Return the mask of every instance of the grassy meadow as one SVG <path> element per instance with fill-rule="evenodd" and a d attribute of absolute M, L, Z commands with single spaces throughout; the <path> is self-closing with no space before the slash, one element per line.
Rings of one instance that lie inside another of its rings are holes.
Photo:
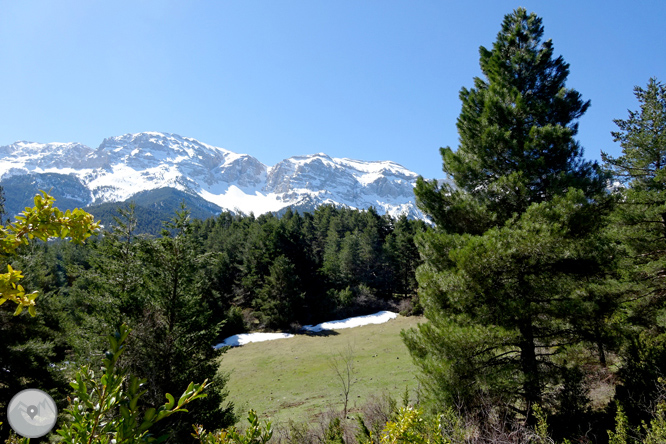
<path fill-rule="evenodd" d="M 275 423 L 282 423 L 291 419 L 297 422 L 306 421 L 328 410 L 343 411 L 343 385 L 330 363 L 336 359 L 341 362 L 340 354 L 346 352 L 350 346 L 353 351 L 354 377 L 349 396 L 349 409 L 351 413 L 373 397 L 387 393 L 400 401 L 407 387 L 413 399 L 418 383 L 416 377 L 417 371 L 400 336 L 400 331 L 414 326 L 425 320 L 421 317 L 399 317 L 382 324 L 370 325 L 310 335 L 298 335 L 292 338 L 249 344 L 229 350 L 222 358 L 222 368 L 230 374 L 228 399 L 234 402 L 239 413 L 244 417 L 247 410 L 251 408 L 256 410 L 262 419 L 269 419 Z"/>

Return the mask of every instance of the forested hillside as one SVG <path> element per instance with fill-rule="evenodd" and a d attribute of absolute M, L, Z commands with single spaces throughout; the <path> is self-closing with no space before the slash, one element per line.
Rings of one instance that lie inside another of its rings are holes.
<path fill-rule="evenodd" d="M 211 347 L 225 337 L 252 329 L 276 329 L 297 330 L 299 326 L 388 308 L 411 313 L 417 303 L 414 271 L 419 263 L 414 236 L 426 228 L 424 222 L 379 215 L 375 212 L 320 207 L 312 215 L 288 211 L 281 217 L 266 214 L 258 218 L 225 214 L 202 221 L 191 218 L 185 208 L 177 212 L 159 236 L 135 235 L 137 221 L 133 206 L 119 210 L 115 224 L 81 245 L 56 240 L 45 243 L 34 240 L 20 247 L 18 256 L 10 258 L 12 266 L 24 272 L 23 287 L 39 291 L 37 318 L 16 317 L 4 309 L 2 326 L 5 338 L 1 360 L 9 371 L 2 382 L 5 391 L 2 400 L 4 406 L 18 389 L 36 384 L 52 391 L 55 399 L 64 399 L 66 374 L 59 369 L 84 363 L 105 347 L 105 337 L 123 321 L 133 329 L 121 365 L 148 381 L 146 399 L 158 405 L 167 393 L 176 393 L 192 381 L 217 381 L 195 412 L 177 423 L 166 422 L 163 428 L 176 436 L 188 436 L 190 424 L 197 422 L 209 428 L 232 423 L 231 406 L 223 403 L 225 378 L 218 370 L 220 352 Z M 55 368 L 48 364 L 67 361 Z"/>

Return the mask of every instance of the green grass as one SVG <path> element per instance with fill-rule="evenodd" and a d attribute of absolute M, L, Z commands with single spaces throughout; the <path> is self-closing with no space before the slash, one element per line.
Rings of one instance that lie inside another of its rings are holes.
<path fill-rule="evenodd" d="M 413 398 L 417 386 L 417 371 L 400 336 L 400 331 L 414 326 L 424 319 L 419 317 L 399 317 L 386 323 L 339 330 L 327 335 L 299 335 L 292 338 L 249 344 L 229 350 L 222 358 L 222 369 L 231 373 L 228 385 L 229 399 L 235 403 L 238 412 L 244 417 L 247 410 L 255 409 L 262 419 L 270 419 L 275 423 L 293 420 L 298 422 L 307 421 L 321 413 L 331 409 L 341 411 L 343 407 L 342 385 L 335 372 L 330 365 L 331 360 L 351 346 L 354 351 L 355 378 L 349 396 L 349 407 L 351 412 L 365 404 L 373 395 L 378 396 L 387 393 L 400 401 L 407 386 Z"/>

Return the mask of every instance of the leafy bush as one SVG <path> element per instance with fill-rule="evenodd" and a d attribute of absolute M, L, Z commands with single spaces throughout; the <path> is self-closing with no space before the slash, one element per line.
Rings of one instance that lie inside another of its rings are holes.
<path fill-rule="evenodd" d="M 265 423 L 263 426 L 259 424 L 258 416 L 254 410 L 249 410 L 247 419 L 250 425 L 246 430 L 244 434 L 241 434 L 236 427 L 231 427 L 214 432 L 208 432 L 200 425 L 193 426 L 195 431 L 192 435 L 199 442 L 203 444 L 265 444 L 271 439 L 273 432 L 270 422 Z"/>
<path fill-rule="evenodd" d="M 443 444 L 449 442 L 443 440 L 439 432 L 437 424 L 424 419 L 422 410 L 409 407 L 401 407 L 396 419 L 387 423 L 382 433 L 380 440 L 381 444 L 396 444 L 400 443 L 419 444 L 428 444 L 432 443 Z"/>
<path fill-rule="evenodd" d="M 167 402 L 158 408 L 146 408 L 138 403 L 145 391 L 142 386 L 145 382 L 117 368 L 118 359 L 124 350 L 124 344 L 130 331 L 126 325 L 122 325 L 114 335 L 109 336 L 111 349 L 105 353 L 101 377 L 97 376 L 91 367 L 85 366 L 76 373 L 74 381 L 70 384 L 74 390 L 73 398 L 68 398 L 70 405 L 65 412 L 72 420 L 56 431 L 65 444 L 106 444 L 110 443 L 119 444 L 162 442 L 166 437 L 155 437 L 150 432 L 150 428 L 157 422 L 178 412 L 186 412 L 185 406 L 194 400 L 206 396 L 203 392 L 207 385 L 207 380 L 200 384 L 191 383 L 177 401 L 171 394 L 166 394 Z"/>

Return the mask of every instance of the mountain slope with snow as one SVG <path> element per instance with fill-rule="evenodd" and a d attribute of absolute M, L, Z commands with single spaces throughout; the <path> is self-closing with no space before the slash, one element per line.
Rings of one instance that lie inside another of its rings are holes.
<path fill-rule="evenodd" d="M 140 192 L 169 188 L 200 198 L 222 209 L 259 215 L 268 212 L 278 212 L 288 207 L 305 212 L 324 203 L 363 209 L 373 206 L 379 212 L 393 215 L 406 214 L 414 219 L 424 217 L 416 208 L 413 192 L 417 174 L 393 162 L 387 161 L 372 162 L 330 157 L 323 153 L 290 157 L 269 168 L 251 155 L 241 154 L 173 134 L 154 132 L 145 132 L 106 138 L 96 150 L 77 143 L 46 143 L 17 142 L 0 148 L 0 184 L 7 190 L 19 182 L 24 191 L 31 186 L 58 191 L 65 182 L 72 195 L 67 197 L 82 206 L 125 201 Z"/>

